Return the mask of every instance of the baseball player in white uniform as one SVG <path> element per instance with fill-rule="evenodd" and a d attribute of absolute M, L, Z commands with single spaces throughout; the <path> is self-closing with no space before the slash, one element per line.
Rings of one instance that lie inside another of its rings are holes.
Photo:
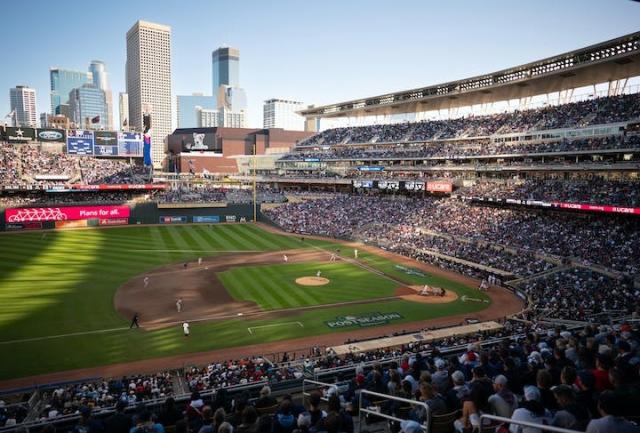
<path fill-rule="evenodd" d="M 185 337 L 189 337 L 190 331 L 189 326 L 190 328 L 190 326 L 188 322 L 184 322 L 182 326 L 183 326 L 183 332 Z"/>
<path fill-rule="evenodd" d="M 178 312 L 180 313 L 182 309 L 182 304 L 183 302 L 181 298 L 179 298 L 176 302 L 176 307 Z"/>
<path fill-rule="evenodd" d="M 146 276 L 143 281 L 144 281 L 144 288 L 147 288 L 149 283 L 149 278 L 150 277 Z"/>

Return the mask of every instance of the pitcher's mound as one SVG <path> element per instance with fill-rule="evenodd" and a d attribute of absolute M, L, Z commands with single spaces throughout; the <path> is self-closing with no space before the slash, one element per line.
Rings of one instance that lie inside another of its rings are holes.
<path fill-rule="evenodd" d="M 300 285 L 309 286 L 320 286 L 328 284 L 330 281 L 329 279 L 322 277 L 309 276 L 307 277 L 301 277 L 296 279 L 295 282 Z"/>
<path fill-rule="evenodd" d="M 405 300 L 416 302 L 431 304 L 436 304 L 447 303 L 455 301 L 458 297 L 457 293 L 450 290 L 445 290 L 444 296 L 434 295 L 429 295 L 425 296 L 419 294 L 422 290 L 424 286 L 411 286 L 407 287 L 403 287 L 396 290 L 396 296 L 398 296 Z"/>

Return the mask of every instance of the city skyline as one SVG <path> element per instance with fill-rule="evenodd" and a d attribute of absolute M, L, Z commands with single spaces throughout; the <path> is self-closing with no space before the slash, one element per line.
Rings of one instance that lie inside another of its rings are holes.
<path fill-rule="evenodd" d="M 74 26 L 58 26 L 54 38 L 46 38 L 51 29 L 43 24 L 50 21 L 64 22 L 64 9 L 74 9 L 73 1 L 65 8 L 27 1 L 33 5 L 7 4 L 4 9 L 8 17 L 29 6 L 32 32 L 11 55 L 12 62 L 0 72 L 0 85 L 6 93 L 17 84 L 24 84 L 36 90 L 39 112 L 50 106 L 49 67 L 84 71 L 90 59 L 102 59 L 110 72 L 112 92 L 125 92 L 126 32 L 138 19 L 170 25 L 173 31 L 172 102 L 180 94 L 190 94 L 211 88 L 211 52 L 223 45 L 236 47 L 243 53 L 242 84 L 248 95 L 249 127 L 261 127 L 263 101 L 271 98 L 301 100 L 311 104 L 320 105 L 458 79 L 532 61 L 636 31 L 640 20 L 640 4 L 630 1 L 609 2 L 590 0 L 559 2 L 550 1 L 519 3 L 517 10 L 504 1 L 493 1 L 480 4 L 456 1 L 444 5 L 405 1 L 388 4 L 379 1 L 342 3 L 330 1 L 298 8 L 291 2 L 260 3 L 247 1 L 241 8 L 230 2 L 215 3 L 194 2 L 178 5 L 167 3 L 158 8 L 156 3 L 144 1 L 122 7 L 126 2 L 115 2 L 109 10 L 91 17 L 91 28 L 105 29 L 86 38 L 72 40 L 74 45 L 58 43 L 74 34 Z M 6 41 L 17 33 L 20 23 L 9 19 L 0 32 Z M 213 12 L 223 14 L 229 18 L 213 27 L 206 24 Z M 452 24 L 466 28 L 465 35 L 474 34 L 473 38 L 461 39 L 451 32 Z M 10 110 L 7 97 L 0 99 L 0 115 L 4 117 Z M 523 27 L 522 18 L 540 25 Z M 384 32 L 376 32 L 377 23 L 386 27 Z M 172 127 L 176 127 L 174 106 Z M 120 118 L 114 107 L 113 118 Z"/>

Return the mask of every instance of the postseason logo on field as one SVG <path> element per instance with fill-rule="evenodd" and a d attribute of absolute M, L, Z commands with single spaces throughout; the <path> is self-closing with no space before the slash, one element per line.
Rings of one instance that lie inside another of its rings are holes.
<path fill-rule="evenodd" d="M 374 313 L 367 313 L 360 315 L 339 316 L 335 320 L 323 322 L 330 328 L 334 329 L 350 327 L 365 327 L 382 325 L 394 320 L 398 320 L 404 318 L 401 314 L 396 312 L 386 313 L 372 312 Z"/>

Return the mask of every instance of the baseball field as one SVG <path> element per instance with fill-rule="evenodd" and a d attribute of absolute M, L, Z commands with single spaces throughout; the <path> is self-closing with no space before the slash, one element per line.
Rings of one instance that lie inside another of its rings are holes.
<path fill-rule="evenodd" d="M 190 354 L 304 338 L 308 345 L 324 342 L 331 335 L 338 345 L 351 335 L 367 329 L 382 335 L 392 325 L 413 328 L 407 323 L 463 315 L 471 317 L 492 306 L 490 297 L 475 290 L 476 282 L 444 272 L 431 272 L 429 267 L 362 245 L 356 260 L 353 245 L 320 239 L 312 239 L 278 233 L 253 224 L 221 224 L 182 226 L 135 226 L 118 228 L 19 233 L 0 236 L 0 380 L 182 355 L 186 364 Z M 418 297 L 416 291 L 426 284 L 446 289 L 446 297 Z M 139 315 L 140 329 L 128 329 L 134 313 Z M 190 337 L 184 337 L 182 323 L 190 322 Z M 179 298 L 182 303 L 180 313 L 175 305 Z"/>

